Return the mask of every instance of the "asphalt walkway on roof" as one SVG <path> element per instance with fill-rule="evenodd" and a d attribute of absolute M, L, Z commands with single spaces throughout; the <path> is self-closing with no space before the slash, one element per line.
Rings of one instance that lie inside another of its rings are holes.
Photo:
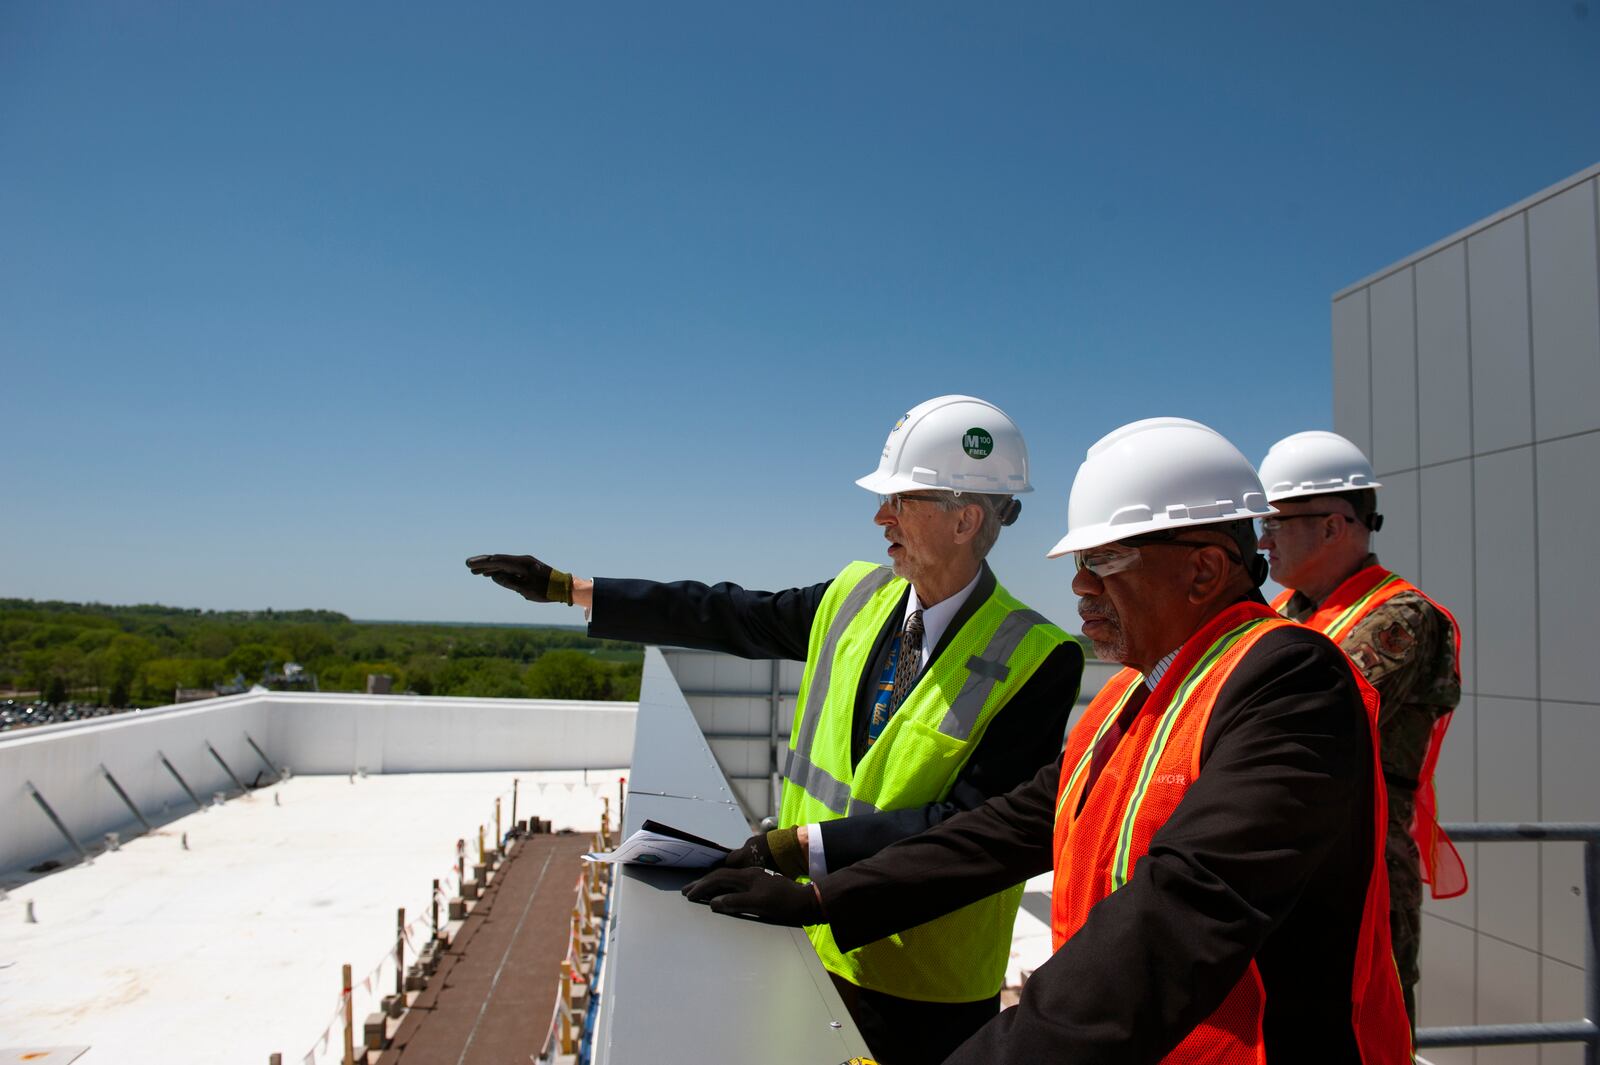
<path fill-rule="evenodd" d="M 559 988 L 560 964 L 566 953 L 570 919 L 582 870 L 579 857 L 592 842 L 587 835 L 532 835 L 516 843 L 480 901 L 462 923 L 426 989 L 417 998 L 377 1065 L 524 1065 L 543 1048 Z"/>

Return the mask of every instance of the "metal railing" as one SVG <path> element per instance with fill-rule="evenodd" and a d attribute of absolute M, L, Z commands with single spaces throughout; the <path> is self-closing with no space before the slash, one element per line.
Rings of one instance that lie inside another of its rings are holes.
<path fill-rule="evenodd" d="M 1600 868 L 1600 824 L 1576 823 L 1480 823 L 1441 825 L 1453 842 L 1583 842 L 1583 861 L 1586 904 L 1584 1004 L 1585 1019 L 1576 1021 L 1461 1026 L 1418 1029 L 1416 1041 L 1417 1049 L 1454 1047 L 1567 1043 L 1584 1043 L 1584 1065 L 1600 1065 L 1600 952 Z"/>

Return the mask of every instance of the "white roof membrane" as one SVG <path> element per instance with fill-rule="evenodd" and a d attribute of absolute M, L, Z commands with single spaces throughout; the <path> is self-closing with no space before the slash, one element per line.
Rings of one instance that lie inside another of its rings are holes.
<path fill-rule="evenodd" d="M 89 1045 L 80 1065 L 155 1065 L 265 1062 L 271 1052 L 283 1052 L 284 1062 L 337 1061 L 343 1048 L 336 1026 L 323 1053 L 319 1043 L 339 1004 L 340 968 L 348 962 L 354 970 L 357 1041 L 361 1022 L 395 983 L 391 964 L 368 992 L 362 979 L 392 958 L 398 907 L 426 921 L 432 879 L 453 890 L 456 840 L 467 839 L 469 866 L 475 858 L 477 826 L 494 836 L 494 799 L 501 796 L 503 828 L 511 827 L 511 780 L 520 779 L 517 814 L 591 832 L 598 828 L 603 796 L 615 803 L 620 769 L 298 777 L 169 823 L 94 859 L 12 889 L 0 905 L 0 1048 Z M 37 923 L 26 923 L 30 902 Z"/>

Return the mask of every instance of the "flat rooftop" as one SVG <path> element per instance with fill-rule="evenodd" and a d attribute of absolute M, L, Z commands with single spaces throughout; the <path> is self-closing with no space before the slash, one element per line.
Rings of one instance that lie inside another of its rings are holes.
<path fill-rule="evenodd" d="M 93 859 L 11 887 L 0 907 L 0 1052 L 25 1047 L 88 1046 L 80 1065 L 162 1065 L 223 1062 L 264 1063 L 274 1051 L 291 1063 L 337 1061 L 342 1049 L 337 1025 L 341 965 L 353 966 L 356 1029 L 384 991 L 392 991 L 396 910 L 403 906 L 425 936 L 432 879 L 454 894 L 456 841 L 467 839 L 469 866 L 475 858 L 478 825 L 493 839 L 496 797 L 502 800 L 503 827 L 510 829 L 512 781 L 519 780 L 517 815 L 592 834 L 599 826 L 603 797 L 616 803 L 620 769 L 296 777 L 163 825 Z"/>

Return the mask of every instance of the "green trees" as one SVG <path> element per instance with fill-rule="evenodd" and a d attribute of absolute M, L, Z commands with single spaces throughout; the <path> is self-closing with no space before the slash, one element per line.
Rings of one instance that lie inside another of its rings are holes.
<path fill-rule="evenodd" d="M 106 694 L 103 701 L 111 706 L 123 707 L 130 705 L 133 686 L 142 666 L 160 653 L 152 642 L 142 637 L 120 632 L 98 653 Z"/>
<path fill-rule="evenodd" d="M 245 643 L 235 647 L 222 662 L 226 676 L 242 675 L 249 684 L 258 681 L 272 665 L 280 666 L 285 660 L 292 660 L 292 653 L 285 648 L 259 643 Z"/>
<path fill-rule="evenodd" d="M 575 650 L 551 650 L 539 657 L 527 670 L 527 688 L 530 697 L 586 700 L 608 698 L 610 689 L 608 670 L 589 656 Z"/>
<path fill-rule="evenodd" d="M 331 611 L 245 611 L 211 612 L 159 606 L 110 606 L 0 599 L 0 698 L 15 694 L 125 705 L 159 705 L 172 701 L 174 688 L 206 687 L 241 675 L 248 685 L 293 660 L 315 675 L 324 691 L 365 691 L 367 674 L 389 674 L 395 691 L 430 695 L 635 700 L 643 656 L 638 644 L 591 639 L 575 628 L 356 622 Z"/>

